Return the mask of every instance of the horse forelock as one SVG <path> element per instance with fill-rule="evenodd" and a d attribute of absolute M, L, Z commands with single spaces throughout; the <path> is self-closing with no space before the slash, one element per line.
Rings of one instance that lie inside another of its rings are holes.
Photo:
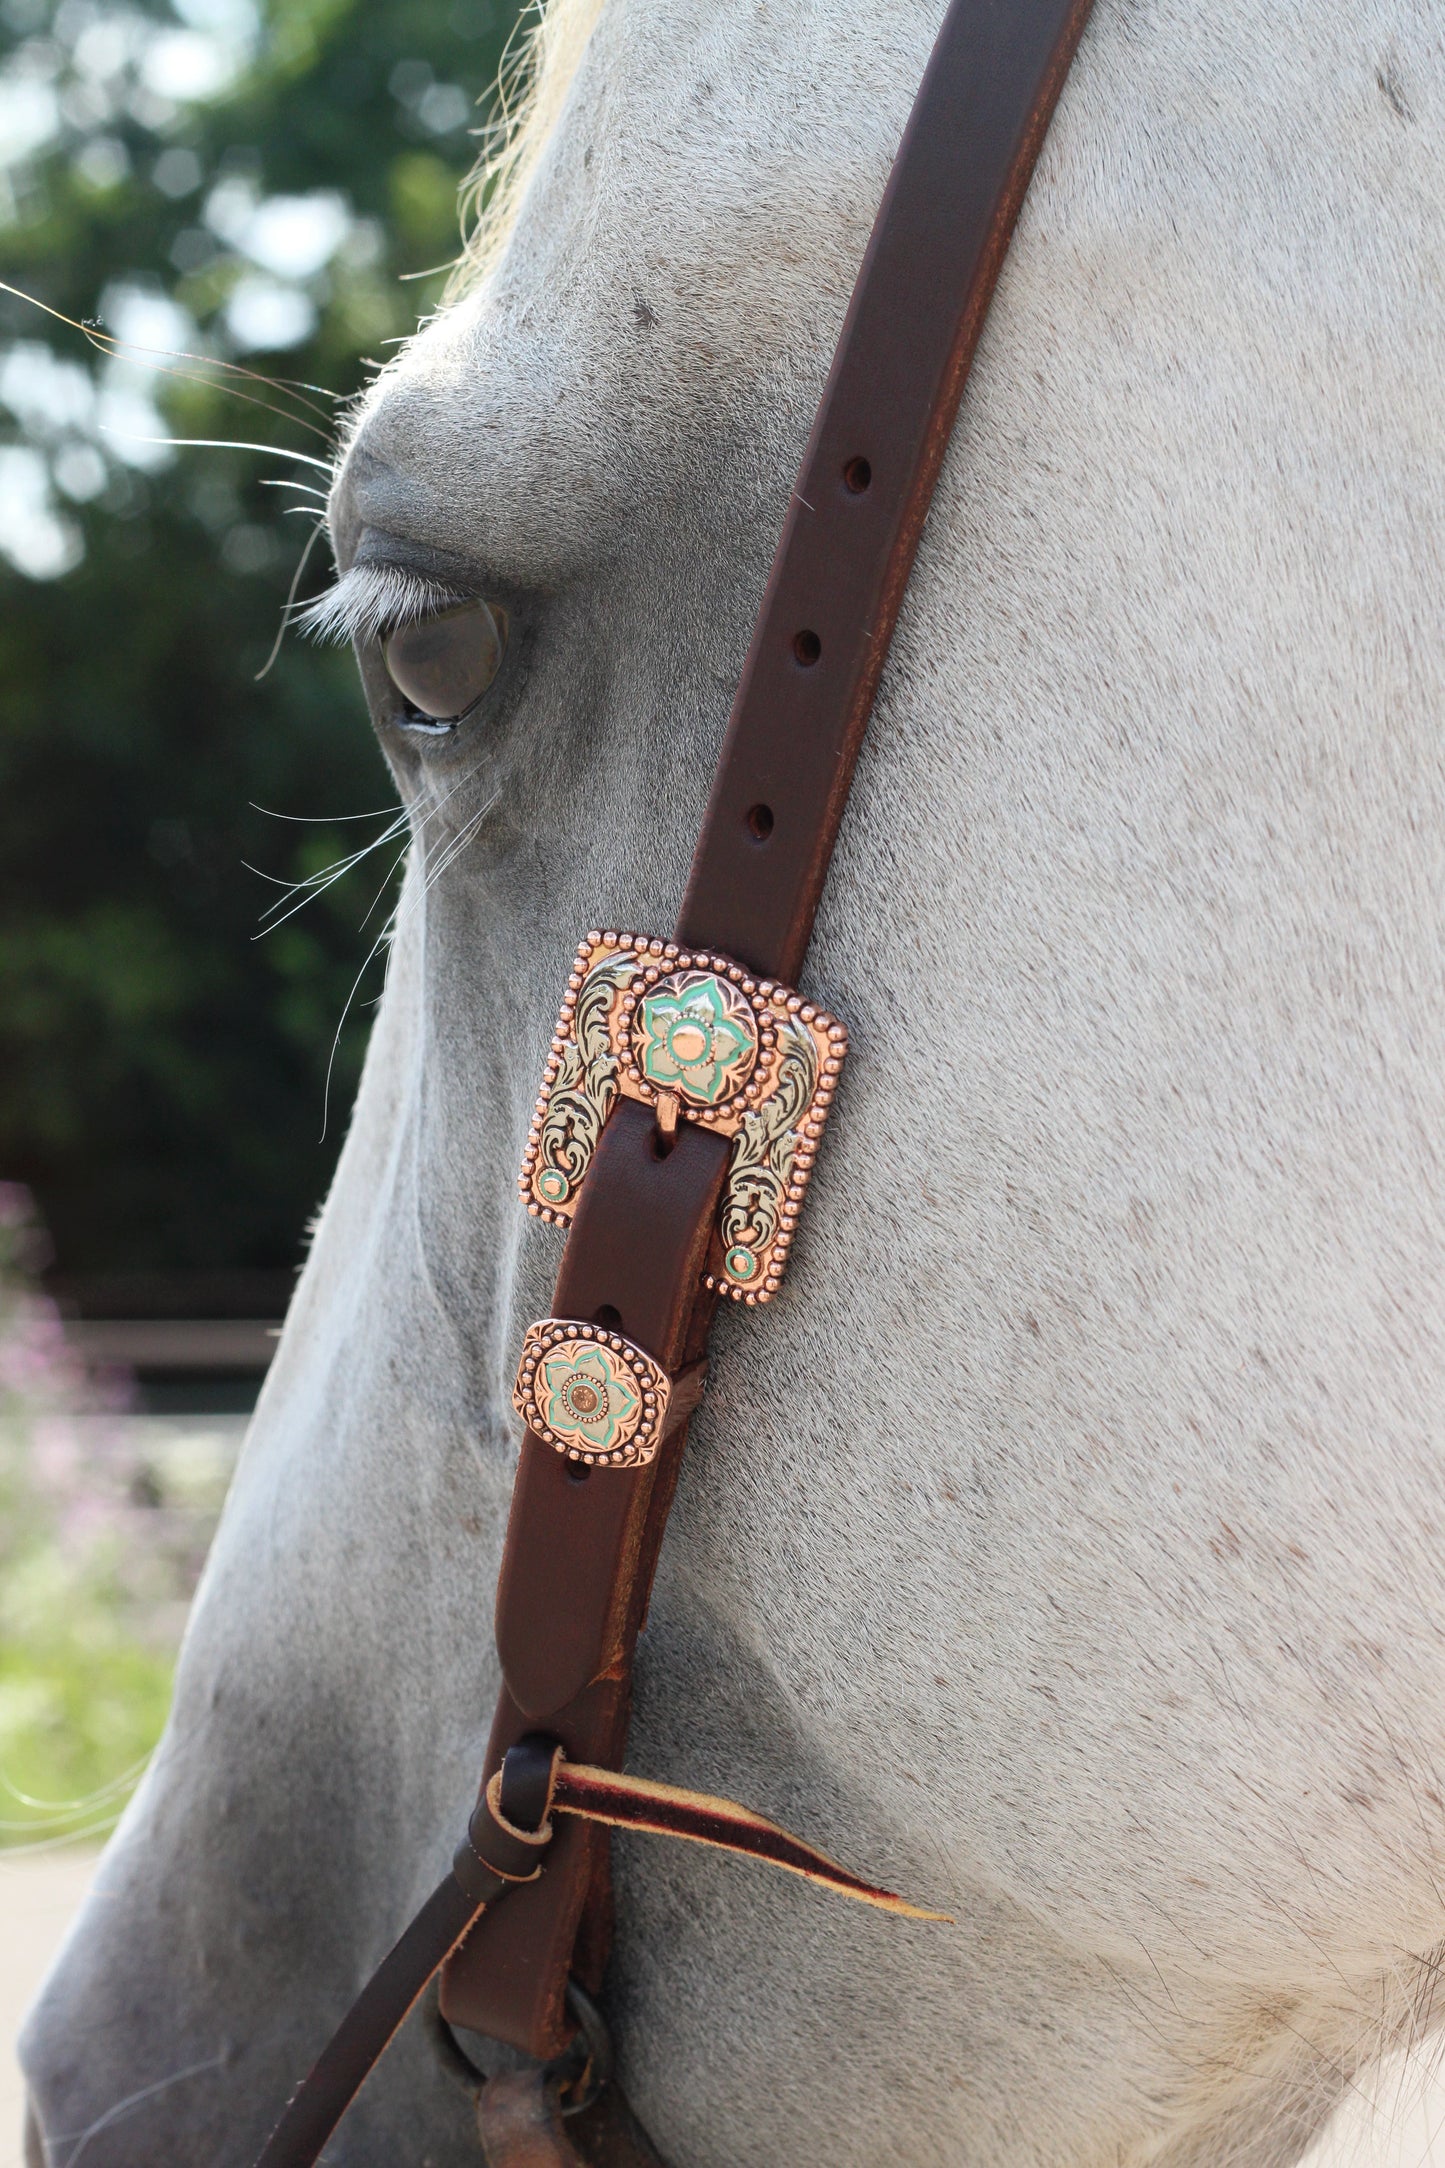
<path fill-rule="evenodd" d="M 446 302 L 459 300 L 492 270 L 504 250 L 529 179 L 556 124 L 604 0 L 537 0 L 537 5 L 522 17 L 509 43 L 498 88 L 498 112 L 485 131 L 480 155 L 463 189 L 464 245 L 447 287 Z"/>

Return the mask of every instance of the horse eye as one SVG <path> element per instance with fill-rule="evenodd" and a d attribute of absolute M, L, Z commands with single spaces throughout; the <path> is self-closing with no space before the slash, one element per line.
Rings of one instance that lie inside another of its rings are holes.
<path fill-rule="evenodd" d="M 479 600 L 468 602 L 396 629 L 383 643 L 384 660 L 394 685 L 418 713 L 431 720 L 446 721 L 462 718 L 485 693 L 499 669 L 505 647 L 507 626 L 506 613 Z"/>

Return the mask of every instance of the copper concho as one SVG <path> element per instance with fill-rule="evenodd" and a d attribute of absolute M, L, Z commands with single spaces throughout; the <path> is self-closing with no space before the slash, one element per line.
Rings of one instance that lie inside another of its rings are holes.
<path fill-rule="evenodd" d="M 525 1335 L 512 1404 L 534 1434 L 572 1460 L 586 1464 L 624 1468 L 643 1466 L 654 1458 L 663 1436 L 671 1388 L 666 1372 L 646 1352 L 622 1336 L 585 1324 L 545 1318 L 532 1324 Z"/>

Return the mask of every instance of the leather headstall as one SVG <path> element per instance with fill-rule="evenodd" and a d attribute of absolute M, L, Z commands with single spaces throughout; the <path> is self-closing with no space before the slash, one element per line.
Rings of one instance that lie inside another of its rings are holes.
<path fill-rule="evenodd" d="M 637 2168 L 658 2158 L 603 2074 L 603 2033 L 591 1998 L 601 1987 L 610 1941 L 609 1826 L 630 1826 L 721 1845 L 894 1910 L 914 1910 L 736 1804 L 623 1775 L 633 1661 L 719 1299 L 761 1307 L 777 1292 L 847 1045 L 844 1026 L 795 991 L 853 773 L 938 472 L 1009 238 L 1092 0 L 952 0 L 893 164 L 810 436 L 741 677 L 676 928 L 670 938 L 595 928 L 581 941 L 547 1062 L 520 1182 L 529 1212 L 569 1228 L 551 1314 L 526 1332 L 514 1399 L 525 1426 L 497 1595 L 496 1632 L 504 1684 L 487 1748 L 480 1801 L 452 1869 L 372 1977 L 282 2117 L 257 2168 L 309 2168 L 397 2027 L 440 1968 L 440 2033 L 456 2025 L 547 2060 L 541 2074 L 516 2073 L 481 2087 L 478 2130 L 492 2168 L 593 2161 Z"/>

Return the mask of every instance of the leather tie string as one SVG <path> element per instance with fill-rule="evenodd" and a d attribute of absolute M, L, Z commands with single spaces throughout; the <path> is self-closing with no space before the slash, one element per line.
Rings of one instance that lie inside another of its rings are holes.
<path fill-rule="evenodd" d="M 691 1841 L 784 1869 L 822 1888 L 903 1917 L 950 1923 L 951 1915 L 925 1909 L 865 1880 L 784 1828 L 733 1800 L 569 1761 L 557 1742 L 531 1735 L 512 1747 L 488 1783 L 448 1873 L 374 1973 L 290 2101 L 255 2168 L 312 2168 L 361 2085 L 439 1968 L 483 1914 L 515 1888 L 538 1879 L 558 1815 Z"/>
<path fill-rule="evenodd" d="M 821 1851 L 748 1808 L 724 1798 L 565 1760 L 558 1750 L 551 1810 L 615 1827 L 689 1840 L 782 1868 L 833 1892 L 902 1917 L 953 1924 L 951 1915 L 921 1908 L 856 1876 Z M 487 1791 L 499 1781 L 494 1775 Z"/>

